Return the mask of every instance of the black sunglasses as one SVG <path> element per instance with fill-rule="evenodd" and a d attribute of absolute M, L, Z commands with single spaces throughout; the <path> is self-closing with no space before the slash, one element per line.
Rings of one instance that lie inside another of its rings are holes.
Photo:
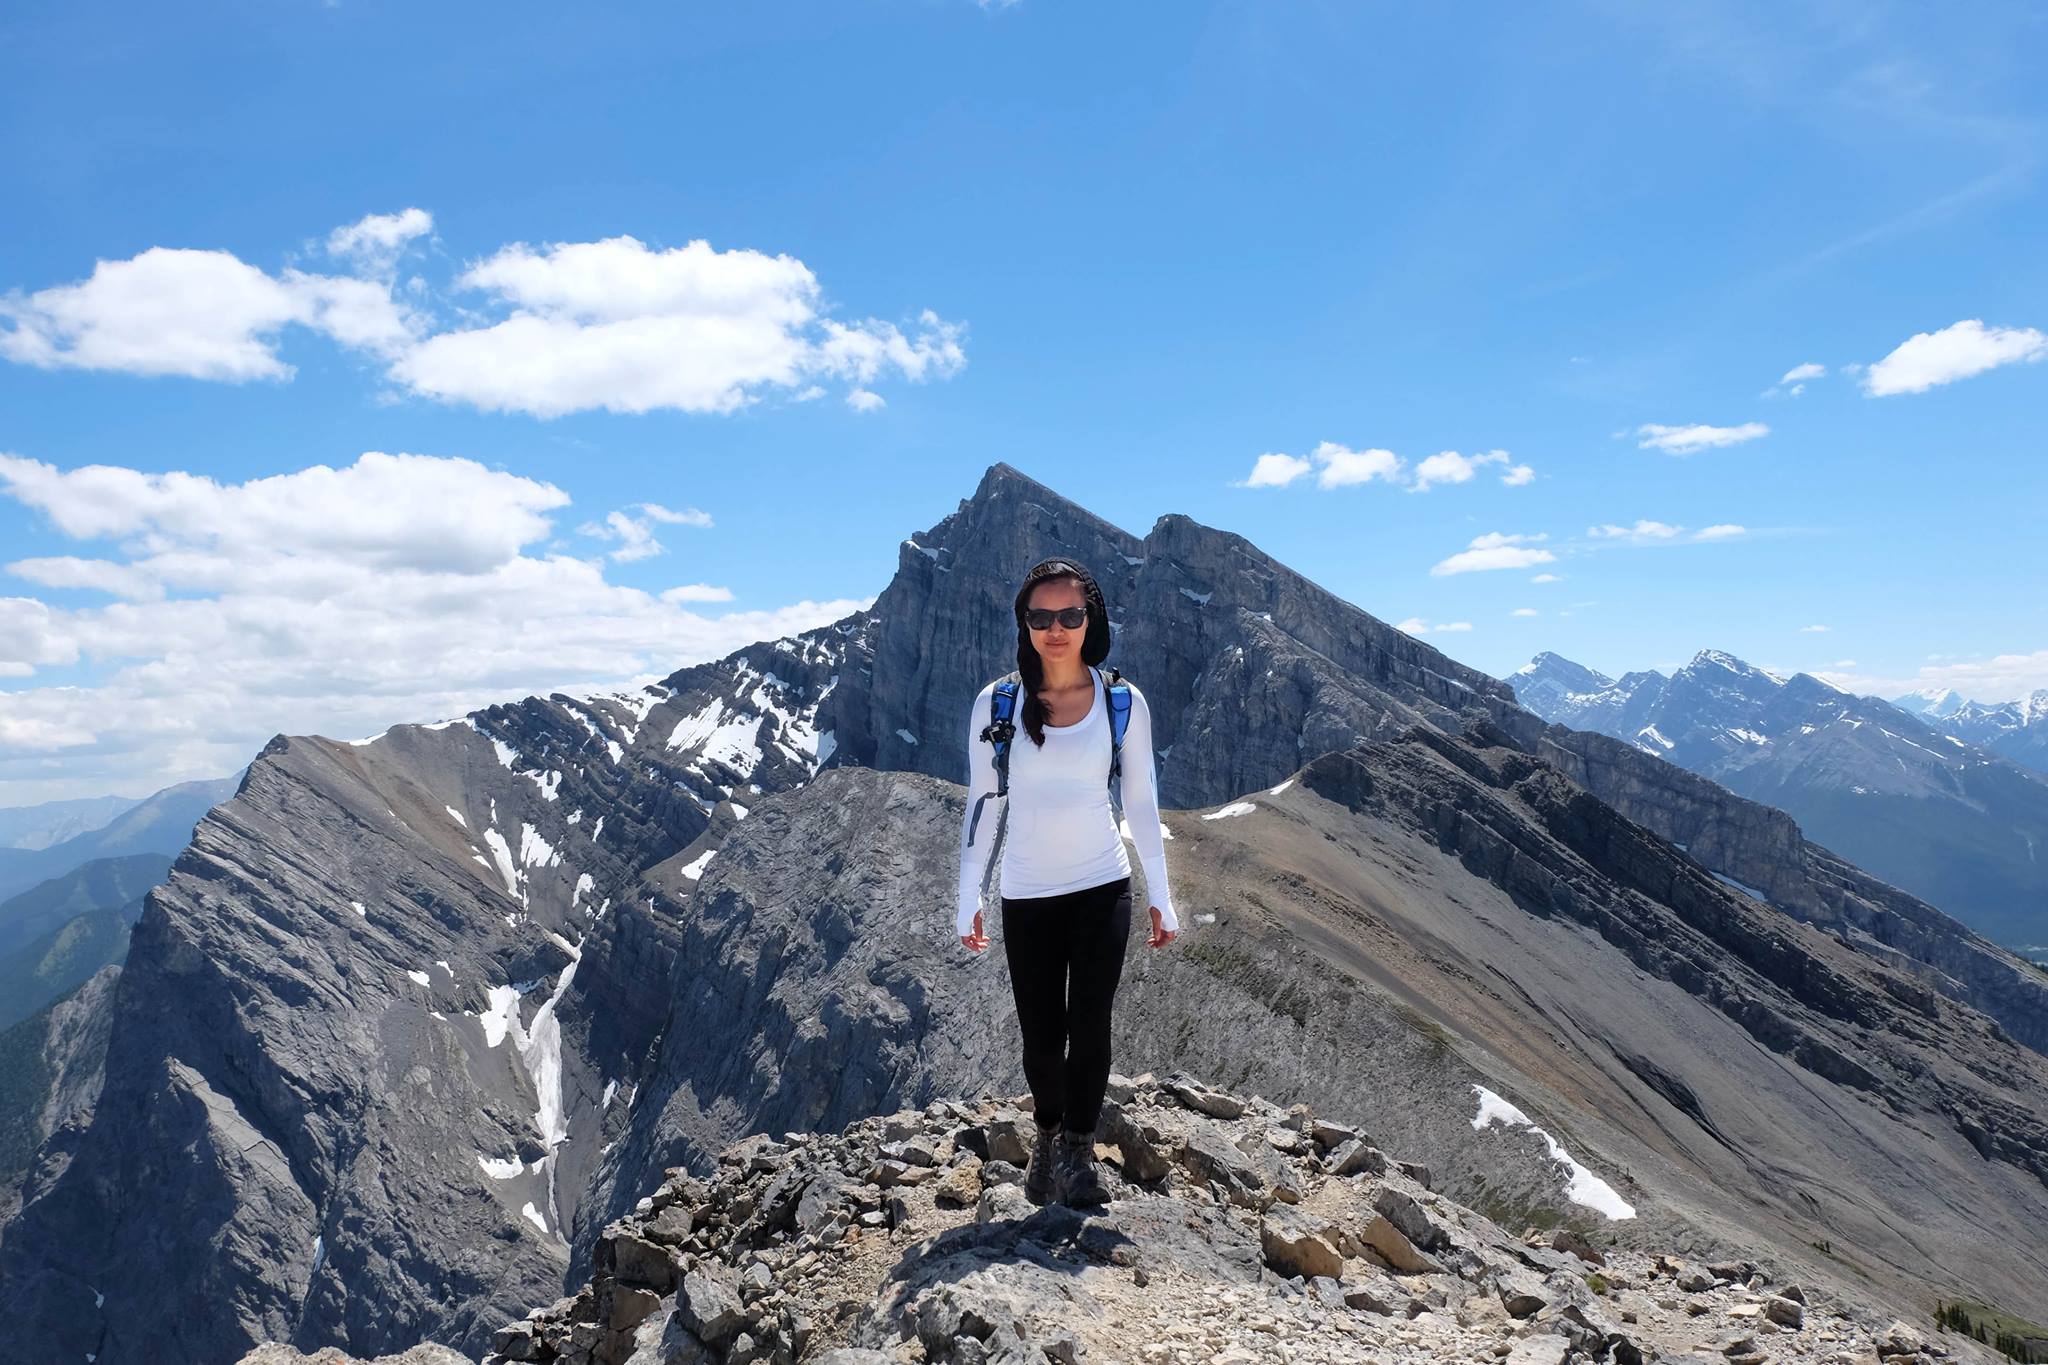
<path fill-rule="evenodd" d="M 1071 607 L 1056 611 L 1036 608 L 1028 609 L 1024 612 L 1024 621 L 1031 630 L 1042 631 L 1049 629 L 1056 618 L 1064 628 L 1071 630 L 1080 628 L 1087 622 L 1088 614 L 1086 607 Z"/>

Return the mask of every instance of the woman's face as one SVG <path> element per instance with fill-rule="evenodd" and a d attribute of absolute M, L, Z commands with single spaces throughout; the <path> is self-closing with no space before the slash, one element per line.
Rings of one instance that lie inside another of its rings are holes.
<path fill-rule="evenodd" d="M 1086 625 L 1070 631 L 1055 619 L 1045 631 L 1030 630 L 1030 639 L 1043 660 L 1063 662 L 1080 658 L 1080 649 L 1086 635 Z M 1035 586 L 1027 598 L 1026 609 L 1043 609 L 1056 612 L 1069 607 L 1087 607 L 1086 595 L 1080 585 L 1072 580 L 1061 579 L 1048 581 Z"/>

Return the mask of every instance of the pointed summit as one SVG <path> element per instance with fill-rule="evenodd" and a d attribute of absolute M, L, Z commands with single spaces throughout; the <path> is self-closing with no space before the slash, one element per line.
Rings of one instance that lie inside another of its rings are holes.
<path fill-rule="evenodd" d="M 1697 653 L 1682 672 L 1704 671 L 1717 669 L 1748 678 L 1759 678 L 1779 681 L 1775 675 L 1725 651 L 1714 649 L 1703 649 Z"/>
<path fill-rule="evenodd" d="M 1519 703 L 1544 716 L 1551 719 L 1561 712 L 1576 709 L 1588 704 L 1587 700 L 1607 691 L 1614 684 L 1605 675 L 1553 652 L 1544 651 L 1509 678 Z"/>
<path fill-rule="evenodd" d="M 1925 687 L 1891 699 L 1892 704 L 1907 712 L 1931 719 L 1946 719 L 1968 704 L 1963 697 L 1952 689 L 1941 687 Z"/>
<path fill-rule="evenodd" d="M 964 709 L 986 682 L 1017 667 L 1018 640 L 1012 610 L 1017 585 L 1032 565 L 1054 555 L 1074 558 L 1095 576 L 1110 610 L 1113 642 L 1109 659 L 1145 693 L 1154 715 L 1162 799 L 1170 807 L 1206 806 L 1284 779 L 1299 766 L 1301 753 L 1326 749 L 1338 736 L 1367 737 L 1424 722 L 1457 731 L 1464 708 L 1514 710 L 1511 689 L 1387 624 L 1295 572 L 1242 537 L 1169 511 L 1140 539 L 1005 463 L 997 462 L 952 514 L 902 543 L 896 574 L 863 618 L 845 623 L 861 657 L 835 670 L 839 681 L 816 713 L 815 727 L 832 736 L 832 763 L 918 771 L 955 781 L 966 768 Z"/>

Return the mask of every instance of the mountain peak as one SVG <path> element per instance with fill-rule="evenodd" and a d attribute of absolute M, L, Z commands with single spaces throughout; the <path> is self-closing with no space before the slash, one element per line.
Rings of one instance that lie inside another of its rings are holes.
<path fill-rule="evenodd" d="M 1700 650 L 1680 673 L 1696 675 L 1708 672 L 1724 672 L 1746 680 L 1761 680 L 1775 686 L 1782 686 L 1787 679 L 1783 676 L 1752 664 L 1733 654 L 1717 649 Z"/>
<path fill-rule="evenodd" d="M 1554 705 L 1559 698 L 1599 693 L 1612 686 L 1611 678 L 1552 651 L 1543 651 L 1509 677 L 1518 698 L 1526 706 L 1531 705 L 1531 693 L 1543 693 L 1547 702 Z M 1533 709 L 1544 710 L 1544 705 L 1536 705 Z"/>
<path fill-rule="evenodd" d="M 1686 666 L 1691 669 L 1708 668 L 1719 668 L 1745 675 L 1762 672 L 1737 656 L 1721 650 L 1708 648 L 1700 650 Z"/>
<path fill-rule="evenodd" d="M 1531 661 L 1516 671 L 1516 676 L 1536 673 L 1546 668 L 1565 667 L 1582 670 L 1583 666 L 1553 651 L 1541 651 L 1533 657 Z"/>
<path fill-rule="evenodd" d="M 1069 507 L 1079 507 L 1050 487 L 1025 474 L 1014 466 L 1004 461 L 997 461 L 986 469 L 968 501 L 977 503 L 995 500 L 1009 494 L 1020 493 L 1029 498 L 1050 500 Z"/>
<path fill-rule="evenodd" d="M 1936 686 L 1927 686 L 1890 699 L 1891 704 L 1910 713 L 1936 719 L 1946 719 L 1970 703 L 1953 689 Z"/>

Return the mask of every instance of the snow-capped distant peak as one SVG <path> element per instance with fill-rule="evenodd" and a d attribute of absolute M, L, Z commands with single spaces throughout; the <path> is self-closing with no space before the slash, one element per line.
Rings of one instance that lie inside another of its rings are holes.
<path fill-rule="evenodd" d="M 1916 690 L 1892 699 L 1892 704 L 1910 713 L 1945 720 L 1968 703 L 1952 689 L 1931 686 Z"/>
<path fill-rule="evenodd" d="M 1731 654 L 1719 650 L 1705 649 L 1695 655 L 1688 668 L 1717 667 L 1745 676 L 1762 674 L 1768 676 L 1764 671 Z"/>
<path fill-rule="evenodd" d="M 2048 689 L 2040 689 L 2021 699 L 2016 703 L 2021 724 L 2028 727 L 2048 721 Z"/>
<path fill-rule="evenodd" d="M 1774 687 L 1782 687 L 1789 680 L 1787 675 L 1754 665 L 1736 656 L 1720 650 L 1706 649 L 1696 654 L 1678 674 L 1698 682 L 1706 682 L 1713 674 L 1724 674 L 1747 682 L 1766 681 Z"/>
<path fill-rule="evenodd" d="M 1522 679 L 1548 683 L 1564 694 L 1585 694 L 1598 692 L 1612 685 L 1613 680 L 1593 669 L 1550 651 L 1539 652 L 1528 664 L 1508 675 L 1509 679 Z"/>

